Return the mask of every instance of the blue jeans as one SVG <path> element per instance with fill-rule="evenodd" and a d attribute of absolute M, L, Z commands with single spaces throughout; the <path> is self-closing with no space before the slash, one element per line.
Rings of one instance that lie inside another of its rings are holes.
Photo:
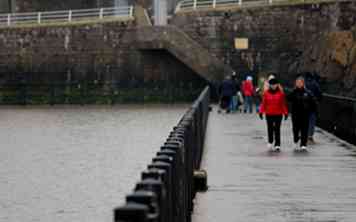
<path fill-rule="evenodd" d="M 230 110 L 233 112 L 237 110 L 238 102 L 236 94 L 235 96 L 232 96 L 230 103 Z"/>
<path fill-rule="evenodd" d="M 244 108 L 244 112 L 247 112 L 248 109 L 249 113 L 250 113 L 254 112 L 251 110 L 253 109 L 252 106 L 252 96 L 245 96 Z"/>
<path fill-rule="evenodd" d="M 260 104 L 260 100 L 258 99 L 256 99 L 255 104 L 256 102 L 255 106 L 256 104 L 256 113 L 259 113 Z"/>
<path fill-rule="evenodd" d="M 317 113 L 314 112 L 310 113 L 309 117 L 309 121 L 308 136 L 311 137 L 314 135 L 316 122 L 316 114 Z"/>

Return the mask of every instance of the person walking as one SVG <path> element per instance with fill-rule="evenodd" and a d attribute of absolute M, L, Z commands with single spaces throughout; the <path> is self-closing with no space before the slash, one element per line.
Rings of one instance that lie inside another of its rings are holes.
<path fill-rule="evenodd" d="M 258 78 L 257 85 L 257 87 L 255 91 L 255 101 L 256 109 L 256 113 L 259 113 L 259 109 L 262 99 L 264 90 L 264 86 L 266 79 L 263 75 L 262 77 Z"/>
<path fill-rule="evenodd" d="M 288 118 L 288 110 L 285 95 L 283 91 L 278 87 L 279 83 L 277 79 L 273 78 L 274 79 L 269 80 L 269 89 L 264 92 L 259 112 L 260 119 L 263 120 L 263 116 L 265 113 L 267 125 L 268 139 L 268 147 L 271 151 L 275 151 L 279 152 L 281 148 L 280 130 L 283 116 L 286 121 Z"/>
<path fill-rule="evenodd" d="M 230 105 L 232 97 L 235 91 L 235 85 L 231 78 L 231 76 L 227 76 L 223 82 L 222 83 L 219 89 L 220 99 L 220 106 L 218 111 L 220 114 L 221 110 L 221 109 L 226 110 L 226 113 L 230 113 Z"/>
<path fill-rule="evenodd" d="M 244 82 L 242 84 L 242 91 L 244 98 L 244 112 L 245 114 L 248 110 L 250 114 L 251 113 L 253 112 L 252 105 L 253 107 L 252 101 L 252 97 L 254 93 L 254 87 L 252 82 L 253 78 L 250 76 L 248 76 Z"/>
<path fill-rule="evenodd" d="M 239 105 L 238 102 L 238 93 L 240 90 L 240 89 L 237 78 L 236 72 L 234 71 L 231 78 L 233 85 L 233 96 L 231 98 L 230 104 L 230 108 L 231 112 L 236 112 L 237 109 Z"/>
<path fill-rule="evenodd" d="M 316 103 L 315 97 L 313 96 L 312 92 L 305 88 L 305 81 L 303 77 L 298 77 L 295 82 L 295 87 L 291 94 L 288 96 L 288 100 L 291 102 L 292 114 L 292 120 L 293 138 L 295 145 L 295 151 L 306 151 L 307 149 L 308 132 L 309 126 L 309 118 L 311 113 L 315 111 Z"/>
<path fill-rule="evenodd" d="M 316 122 L 318 109 L 318 105 L 322 97 L 322 93 L 320 87 L 320 86 L 317 80 L 316 74 L 313 74 L 308 72 L 305 76 L 305 87 L 312 92 L 315 98 L 317 103 L 315 108 L 316 109 L 311 111 L 309 118 L 308 138 L 308 143 L 313 144 L 315 143 L 314 136 Z"/>

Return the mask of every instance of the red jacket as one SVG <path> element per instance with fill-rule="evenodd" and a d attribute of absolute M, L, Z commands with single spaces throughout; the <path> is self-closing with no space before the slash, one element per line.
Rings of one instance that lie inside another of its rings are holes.
<path fill-rule="evenodd" d="M 268 115 L 288 115 L 288 110 L 286 102 L 285 93 L 280 90 L 275 91 L 277 92 L 272 92 L 269 90 L 263 94 L 263 98 L 262 103 L 260 107 L 260 113 Z"/>
<path fill-rule="evenodd" d="M 242 91 L 244 96 L 252 96 L 254 93 L 254 88 L 252 82 L 253 81 L 247 81 L 247 80 L 243 82 L 242 85 Z"/>

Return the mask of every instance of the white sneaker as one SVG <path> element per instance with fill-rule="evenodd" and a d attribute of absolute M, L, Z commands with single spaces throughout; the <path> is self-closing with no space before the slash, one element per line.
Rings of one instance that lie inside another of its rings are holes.
<path fill-rule="evenodd" d="M 273 144 L 269 143 L 268 142 L 267 147 L 268 149 L 272 151 L 274 151 L 274 147 Z"/>
<path fill-rule="evenodd" d="M 301 147 L 298 145 L 297 145 L 294 150 L 297 152 L 300 152 L 301 151 Z"/>
<path fill-rule="evenodd" d="M 300 147 L 299 148 L 299 143 L 297 142 L 295 143 L 294 144 L 294 150 L 298 150 Z"/>
<path fill-rule="evenodd" d="M 307 151 L 307 147 L 305 146 L 303 146 L 299 149 L 302 151 Z"/>
<path fill-rule="evenodd" d="M 276 146 L 275 149 L 276 152 L 280 152 L 281 148 L 280 150 L 280 146 Z"/>

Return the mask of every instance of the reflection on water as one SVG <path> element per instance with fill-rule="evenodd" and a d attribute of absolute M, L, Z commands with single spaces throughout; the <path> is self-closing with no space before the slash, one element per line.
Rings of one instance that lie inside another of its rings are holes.
<path fill-rule="evenodd" d="M 72 107 L 0 107 L 0 139 L 1 143 L 0 154 L 0 222 L 30 221 L 51 222 L 104 222 L 112 221 L 112 208 L 122 204 L 126 194 L 130 192 L 134 184 L 139 178 L 139 172 L 145 168 L 147 164 L 163 142 L 172 126 L 176 124 L 186 109 L 186 105 L 165 106 L 161 105 L 134 105 L 130 106 L 101 107 L 97 106 Z"/>

